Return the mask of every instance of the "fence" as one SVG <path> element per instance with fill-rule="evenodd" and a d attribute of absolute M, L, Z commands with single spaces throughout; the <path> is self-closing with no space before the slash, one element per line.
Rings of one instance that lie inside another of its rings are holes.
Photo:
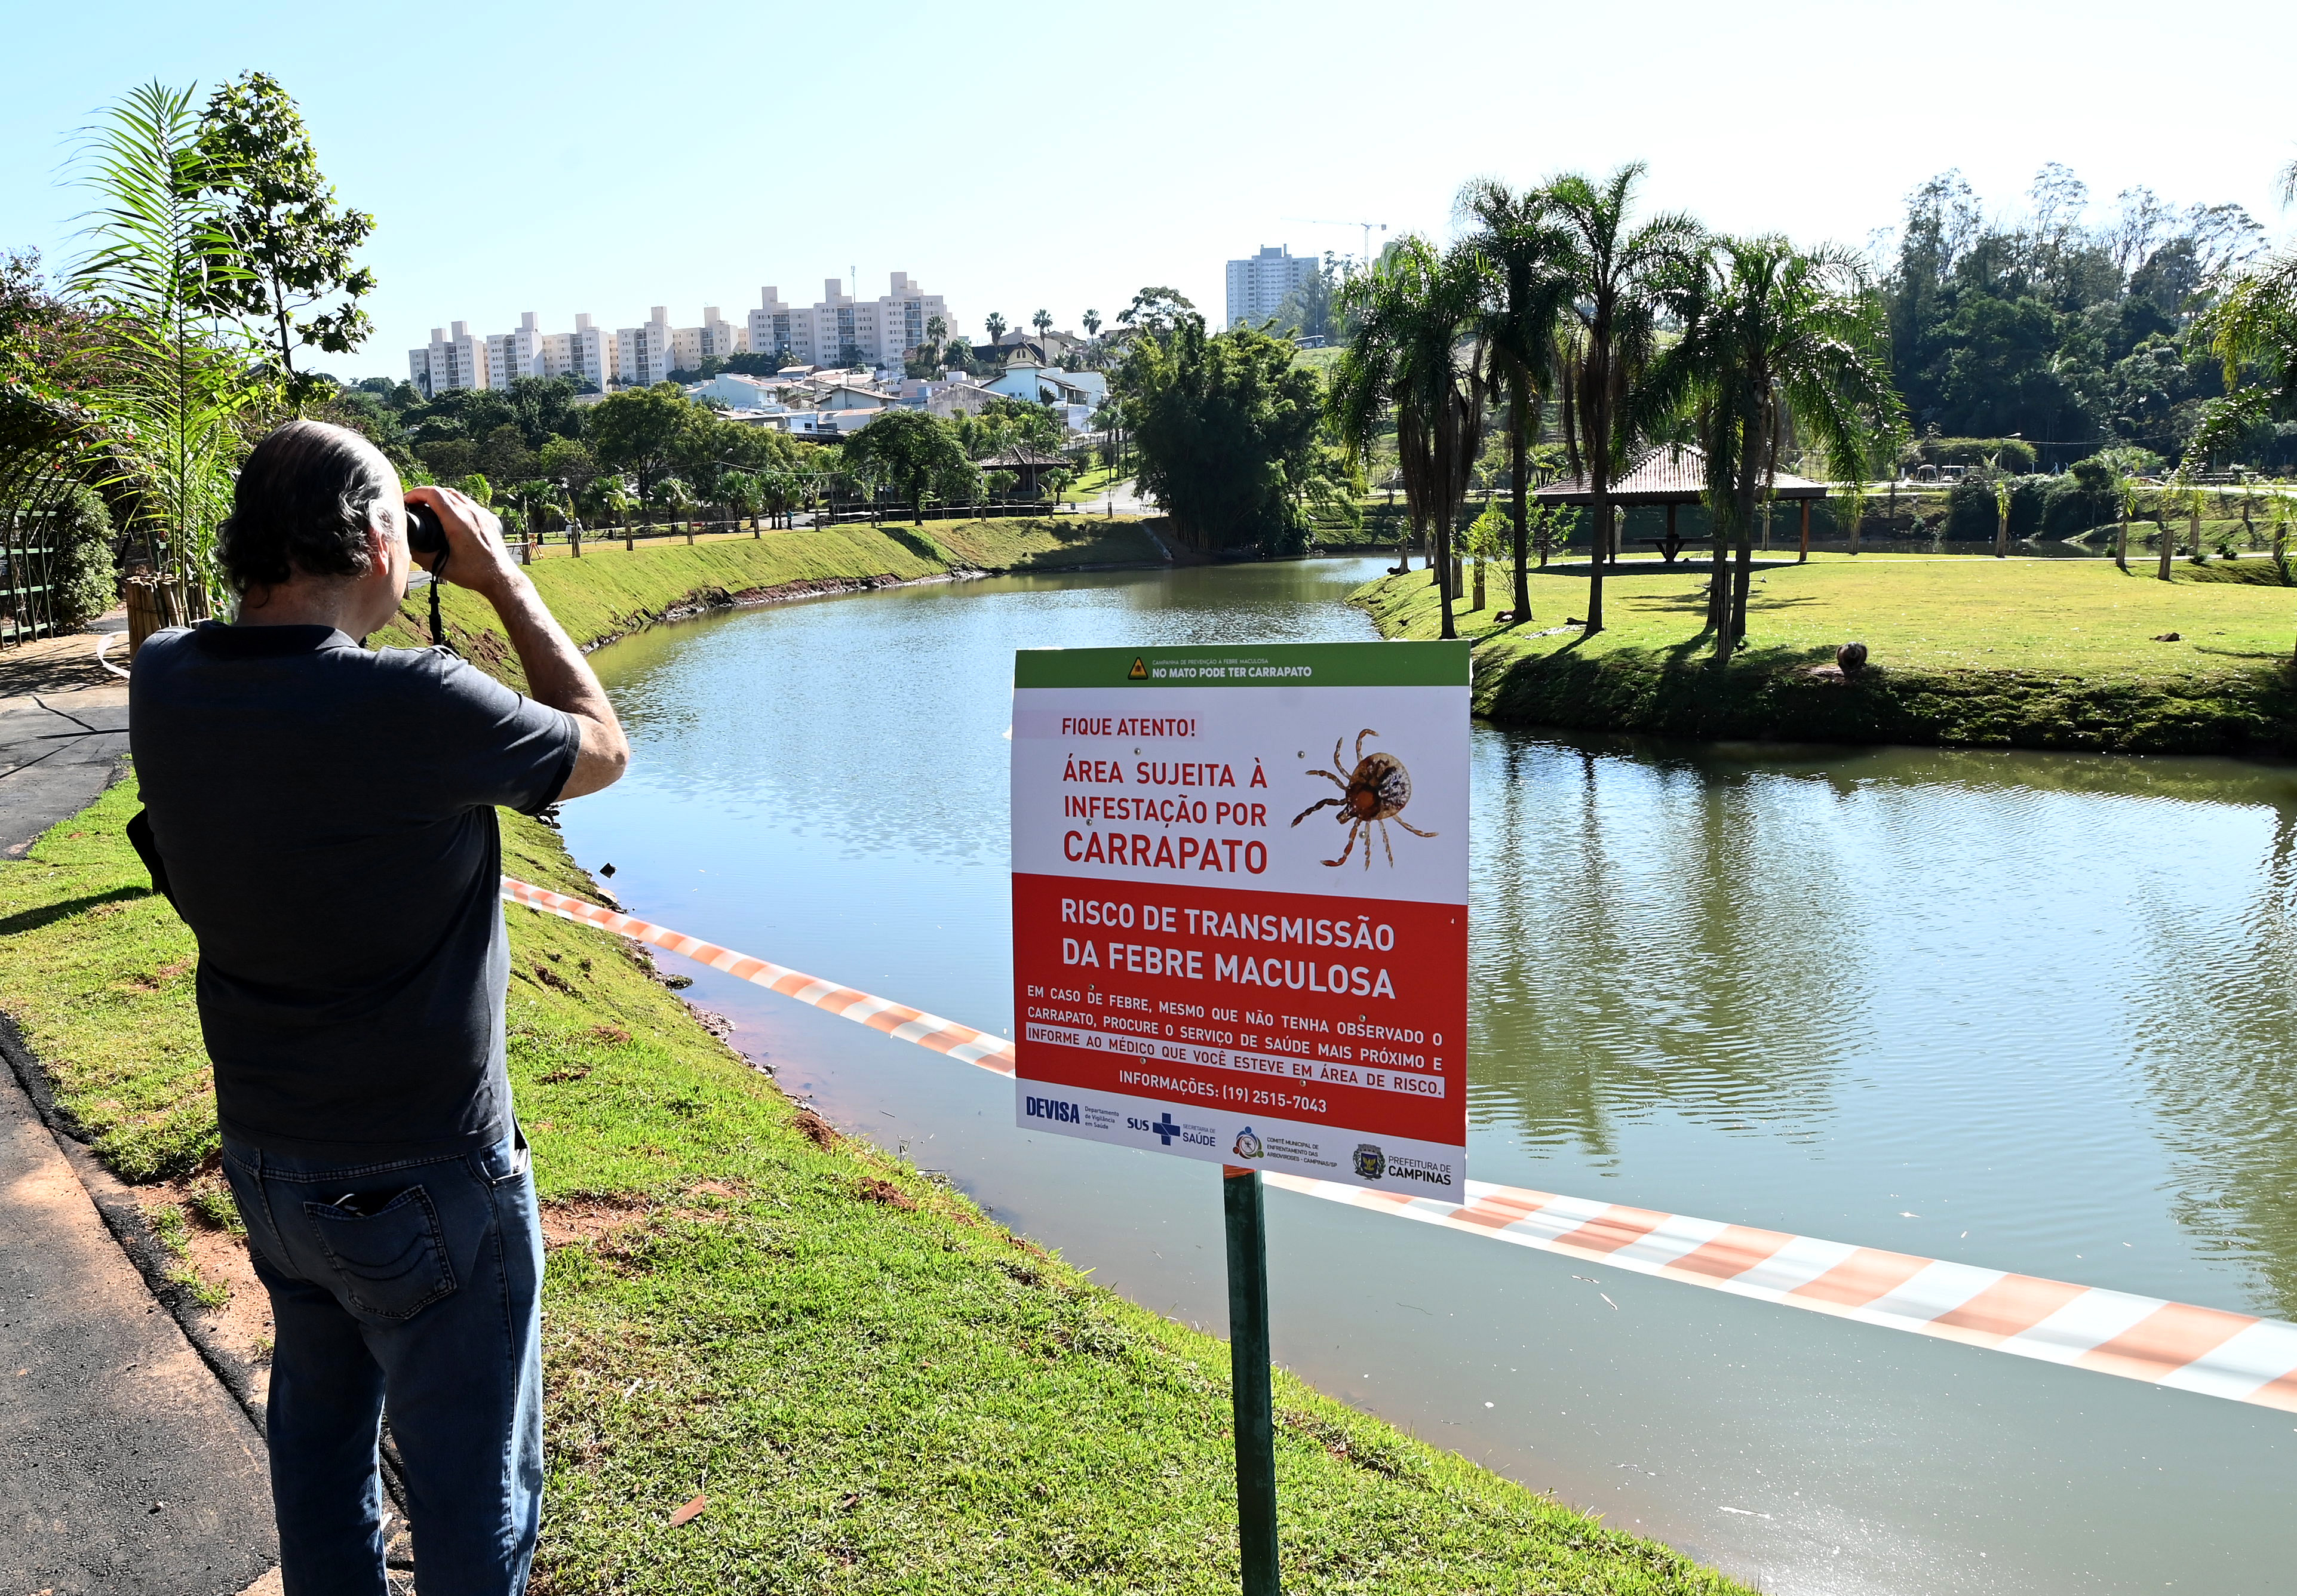
<path fill-rule="evenodd" d="M 13 647 L 60 631 L 55 604 L 55 578 L 61 561 L 62 519 L 54 509 L 27 509 L 0 506 L 0 648 Z"/>

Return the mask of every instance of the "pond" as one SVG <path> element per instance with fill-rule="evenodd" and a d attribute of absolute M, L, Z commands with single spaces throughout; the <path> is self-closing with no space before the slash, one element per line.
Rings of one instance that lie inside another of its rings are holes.
<path fill-rule="evenodd" d="M 2297 772 L 2230 761 L 1660 743 L 1478 728 L 1473 738 L 1470 1172 L 1483 1179 L 2283 1317 L 2297 1317 Z M 1725 1296 L 1272 1192 L 1269 1196 L 1275 1355 L 1313 1383 L 1435 1442 L 1781 1592 L 2265 1592 L 2290 1587 L 2297 1418 Z M 984 580 L 803 602 L 654 629 L 596 656 L 637 748 L 625 781 L 564 811 L 570 845 L 642 917 L 990 1030 L 1010 1032 L 1006 794 L 1011 658 L 1016 647 L 1371 638 L 1342 597 L 1381 563 L 1354 560 Z M 834 1121 L 944 1174 L 1005 1220 L 1151 1308 L 1224 1330 L 1218 1173 L 1208 1166 L 1017 1130 L 1009 1083 L 690 965 L 693 999 L 736 1021 L 735 1041 Z"/>

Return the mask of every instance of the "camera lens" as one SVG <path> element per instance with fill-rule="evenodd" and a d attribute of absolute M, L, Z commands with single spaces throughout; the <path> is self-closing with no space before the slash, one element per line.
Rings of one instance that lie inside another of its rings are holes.
<path fill-rule="evenodd" d="M 435 511 L 427 505 L 410 501 L 404 505 L 407 524 L 407 539 L 411 551 L 430 555 L 443 551 L 447 546 L 442 526 Z"/>

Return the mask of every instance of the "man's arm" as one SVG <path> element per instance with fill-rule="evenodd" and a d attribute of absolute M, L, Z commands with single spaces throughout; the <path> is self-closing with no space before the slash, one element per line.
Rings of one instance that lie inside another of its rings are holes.
<path fill-rule="evenodd" d="M 601 790 L 620 778 L 628 765 L 629 747 L 614 710 L 585 658 L 542 602 L 526 574 L 512 561 L 501 539 L 499 519 L 468 497 L 452 489 L 421 487 L 409 490 L 408 498 L 428 503 L 438 512 L 449 544 L 445 579 L 484 596 L 494 608 L 524 669 L 531 698 L 574 717 L 580 728 L 580 744 L 574 767 L 558 797 L 565 800 Z"/>

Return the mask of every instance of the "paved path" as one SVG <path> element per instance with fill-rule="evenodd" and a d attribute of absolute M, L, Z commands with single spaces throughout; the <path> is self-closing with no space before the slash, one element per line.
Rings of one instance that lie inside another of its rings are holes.
<path fill-rule="evenodd" d="M 11 1070 L 0 1065 L 0 1591 L 65 1596 L 231 1596 L 262 1577 L 276 1560 L 263 1446 L 248 1419 L 150 1294 Z"/>
<path fill-rule="evenodd" d="M 49 826 L 86 806 L 114 780 L 127 750 L 127 683 L 98 665 L 94 651 L 99 638 L 81 633 L 0 653 L 0 857 L 18 857 Z"/>
<path fill-rule="evenodd" d="M 11 1059 L 0 1063 L 0 1596 L 218 1596 L 276 1588 L 276 1551 L 263 1444 L 245 1414 L 154 1299 L 11 1066 L 22 1059 L 9 1036 Z M 0 855 L 17 856 L 49 826 L 85 807 L 115 778 L 126 749 L 126 685 L 94 663 L 95 638 L 85 634 L 0 654 Z"/>

